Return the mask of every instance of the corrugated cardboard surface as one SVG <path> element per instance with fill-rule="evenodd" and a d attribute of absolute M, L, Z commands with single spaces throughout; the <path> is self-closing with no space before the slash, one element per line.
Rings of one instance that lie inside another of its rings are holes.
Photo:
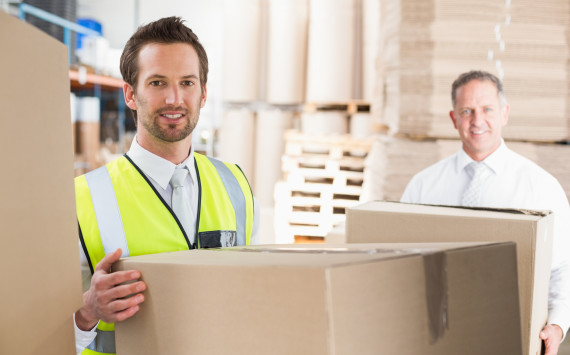
<path fill-rule="evenodd" d="M 374 201 L 347 210 L 346 237 L 348 243 L 395 242 L 445 242 L 462 241 L 466 242 L 483 241 L 512 241 L 517 243 L 518 277 L 520 290 L 521 316 L 525 354 L 540 354 L 540 342 L 538 335 L 547 319 L 547 306 L 552 246 L 552 226 L 553 216 L 548 212 L 539 212 L 535 215 L 523 214 L 512 211 L 482 210 Z"/>
<path fill-rule="evenodd" d="M 545 2 L 529 1 L 463 1 L 441 0 L 432 1 L 412 0 L 381 1 L 380 40 L 381 45 L 377 81 L 384 90 L 377 100 L 382 114 L 377 115 L 379 123 L 388 126 L 391 132 L 412 136 L 439 138 L 456 138 L 457 134 L 449 119 L 448 112 L 451 107 L 449 92 L 452 83 L 459 74 L 472 69 L 489 71 L 504 79 L 505 88 L 511 107 L 509 123 L 503 130 L 503 138 L 515 140 L 549 142 L 569 139 L 568 112 L 568 47 L 567 34 L 570 21 L 569 2 L 561 0 Z"/>
<path fill-rule="evenodd" d="M 0 11 L 0 79 L 0 156 L 2 163 L 0 178 L 0 218 L 2 247 L 0 253 L 0 278 L 2 285 L 0 296 L 0 354 L 75 354 L 72 314 L 81 306 L 81 284 L 73 180 L 73 154 L 72 150 L 67 49 L 64 45 L 29 25 Z"/>
<path fill-rule="evenodd" d="M 242 247 L 219 250 L 197 250 L 141 256 L 123 259 L 113 266 L 116 270 L 139 269 L 148 287 L 141 310 L 132 319 L 116 324 L 117 354 L 422 354 L 522 354 L 522 348 L 516 274 L 515 247 L 514 243 L 470 243 L 420 244 L 400 244 L 339 245 L 307 247 L 302 245 Z M 438 339 L 432 341 L 430 320 L 443 321 L 443 316 L 428 318 L 428 305 L 434 304 L 433 297 L 428 300 L 426 289 L 431 291 L 439 286 L 446 296 L 448 328 L 443 330 Z M 435 256 L 446 262 L 436 270 L 445 276 L 441 282 L 425 273 L 429 268 L 424 266 L 426 255 Z"/>

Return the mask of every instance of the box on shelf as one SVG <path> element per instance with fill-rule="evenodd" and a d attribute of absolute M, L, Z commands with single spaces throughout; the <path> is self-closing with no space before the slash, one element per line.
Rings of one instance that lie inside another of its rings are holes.
<path fill-rule="evenodd" d="M 552 231 L 553 215 L 547 211 L 499 210 L 495 209 L 479 209 L 439 206 L 420 205 L 392 202 L 373 201 L 347 209 L 346 237 L 347 243 L 371 243 L 472 242 L 512 241 L 517 244 L 517 257 L 523 339 L 525 354 L 540 354 L 541 342 L 538 335 L 547 320 L 548 292 L 550 273 L 552 246 Z"/>
<path fill-rule="evenodd" d="M 148 287 L 141 310 L 133 317 L 116 325 L 117 352 L 128 354 L 376 354 L 380 353 L 417 355 L 446 354 L 522 354 L 522 349 L 516 268 L 516 252 L 514 243 L 420 243 L 416 244 L 362 244 L 307 247 L 298 244 L 242 247 L 214 250 L 196 250 L 140 256 L 123 259 L 113 266 L 114 270 L 139 269 Z"/>
<path fill-rule="evenodd" d="M 55 39 L 19 19 L 0 11 L 0 46 L 2 50 L 0 70 L 3 85 L 0 86 L 0 158 L 2 162 L 0 212 L 0 223 L 2 227 L 2 255 L 0 259 L 0 277 L 3 287 L 0 296 L 0 354 L 76 354 L 72 314 L 82 305 L 81 280 L 73 179 L 73 157 L 70 109 L 70 86 L 68 72 L 68 52 L 66 46 Z"/>

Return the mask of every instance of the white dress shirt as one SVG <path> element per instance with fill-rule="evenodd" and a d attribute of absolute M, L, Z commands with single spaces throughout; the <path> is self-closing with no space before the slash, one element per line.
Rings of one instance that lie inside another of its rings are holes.
<path fill-rule="evenodd" d="M 549 324 L 560 325 L 565 335 L 570 325 L 570 207 L 565 193 L 558 181 L 551 175 L 533 162 L 509 149 L 503 141 L 498 149 L 482 162 L 492 171 L 483 183 L 480 207 L 549 210 L 553 212 L 554 218 L 552 265 L 549 295 Z M 469 182 L 469 177 L 464 168 L 473 161 L 462 149 L 455 154 L 438 162 L 415 175 L 408 184 L 400 202 L 441 205 L 461 205 L 461 198 Z"/>
<path fill-rule="evenodd" d="M 127 155 L 140 169 L 145 175 L 166 203 L 171 207 L 172 195 L 172 188 L 169 183 L 172 176 L 177 166 L 186 166 L 189 171 L 184 188 L 191 196 L 192 225 L 195 226 L 198 208 L 198 191 L 197 174 L 193 156 L 194 150 L 192 146 L 189 156 L 185 161 L 178 165 L 173 164 L 173 163 L 150 152 L 139 145 L 135 136 Z M 91 331 L 82 331 L 75 324 L 76 348 L 78 354 L 96 338 L 95 326 Z M 259 209 L 254 197 L 254 218 L 250 243 L 257 244 L 259 224 Z M 87 258 L 80 244 L 80 254 L 82 268 L 88 268 Z M 193 241 L 195 237 L 195 230 L 185 231 L 190 241 Z"/>

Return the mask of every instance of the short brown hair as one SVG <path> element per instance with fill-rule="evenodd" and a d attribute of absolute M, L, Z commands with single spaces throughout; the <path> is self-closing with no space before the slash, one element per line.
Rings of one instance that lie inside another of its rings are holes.
<path fill-rule="evenodd" d="M 497 89 L 499 100 L 501 107 L 505 106 L 507 102 L 506 97 L 502 83 L 500 79 L 494 75 L 488 72 L 482 71 L 470 71 L 460 75 L 453 83 L 452 86 L 451 96 L 453 108 L 455 108 L 457 90 L 468 83 L 473 80 L 485 81 L 489 81 L 493 83 Z"/>
<path fill-rule="evenodd" d="M 138 81 L 138 54 L 143 46 L 150 43 L 168 44 L 179 43 L 186 43 L 192 46 L 196 50 L 199 60 L 200 73 L 199 73 L 202 91 L 207 81 L 208 69 L 208 60 L 206 52 L 193 31 L 185 25 L 183 20 L 179 17 L 172 16 L 160 19 L 140 27 L 136 31 L 127 42 L 122 53 L 120 60 L 120 70 L 124 81 L 129 84 L 136 90 L 136 86 Z"/>

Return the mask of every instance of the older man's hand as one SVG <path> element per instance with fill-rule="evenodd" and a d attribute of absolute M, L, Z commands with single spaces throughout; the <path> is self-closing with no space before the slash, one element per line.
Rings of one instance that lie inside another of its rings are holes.
<path fill-rule="evenodd" d="M 559 347 L 563 337 L 563 332 L 560 326 L 554 324 L 546 325 L 540 333 L 539 336 L 544 342 L 546 348 L 545 355 L 557 355 Z"/>

